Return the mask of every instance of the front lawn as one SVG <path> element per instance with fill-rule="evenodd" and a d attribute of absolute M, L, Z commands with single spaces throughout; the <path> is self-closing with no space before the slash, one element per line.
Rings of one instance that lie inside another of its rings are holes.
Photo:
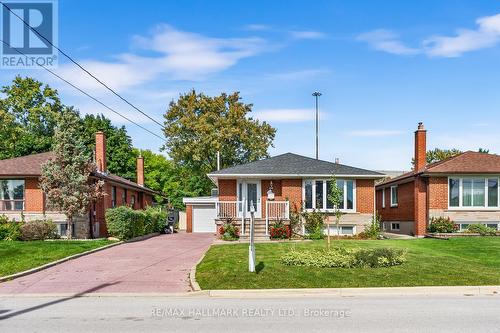
<path fill-rule="evenodd" d="M 326 248 L 326 241 L 320 241 L 297 243 L 270 243 L 256 244 L 256 253 L 257 273 L 248 273 L 248 244 L 215 245 L 210 248 L 202 262 L 197 267 L 196 279 L 202 289 L 244 289 L 267 288 L 324 288 L 347 287 L 378 287 L 460 285 L 500 285 L 500 237 L 467 237 L 447 240 L 427 239 L 403 240 L 361 241 L 345 240 L 340 242 L 346 247 L 391 247 L 408 249 L 407 262 L 400 266 L 381 268 L 322 268 L 287 266 L 280 263 L 280 257 L 291 249 Z M 340 241 L 331 242 L 334 247 Z"/>
<path fill-rule="evenodd" d="M 75 241 L 59 240 L 57 241 L 0 241 L 0 276 L 5 276 L 30 269 L 71 255 L 83 252 L 103 246 L 113 242 L 106 240 L 84 241 Z"/>

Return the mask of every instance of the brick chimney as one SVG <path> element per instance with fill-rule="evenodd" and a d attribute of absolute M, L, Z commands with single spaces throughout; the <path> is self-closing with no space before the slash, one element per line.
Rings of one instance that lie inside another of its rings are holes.
<path fill-rule="evenodd" d="M 422 122 L 418 122 L 418 128 L 415 132 L 415 151 L 414 162 L 415 172 L 425 167 L 427 163 L 426 162 L 426 131 Z"/>
<path fill-rule="evenodd" d="M 144 158 L 141 156 L 140 155 L 137 159 L 137 184 L 141 186 L 144 186 Z"/>
<path fill-rule="evenodd" d="M 95 137 L 96 135 L 95 156 L 95 160 L 97 167 L 98 171 L 102 172 L 106 172 L 107 170 L 106 149 L 106 138 L 104 133 L 100 131 L 101 132 L 96 132 Z"/>

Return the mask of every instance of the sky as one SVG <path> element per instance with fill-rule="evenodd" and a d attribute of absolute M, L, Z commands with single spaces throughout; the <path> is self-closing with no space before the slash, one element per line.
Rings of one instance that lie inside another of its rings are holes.
<path fill-rule="evenodd" d="M 500 153 L 499 110 L 500 94 L 500 3 L 496 1 L 426 1 L 256 1 L 90 1 L 60 0 L 58 4 L 59 16 L 59 46 L 107 84 L 151 116 L 161 122 L 170 101 L 193 88 L 208 95 L 239 91 L 245 103 L 253 104 L 252 117 L 268 122 L 278 130 L 270 155 L 292 152 L 315 157 L 314 91 L 320 91 L 320 159 L 332 161 L 338 158 L 342 164 L 377 170 L 410 170 L 413 151 L 413 134 L 418 122 L 423 122 L 427 131 L 427 148 L 457 148 L 463 150 L 489 149 L 493 153 Z M 0 69 L 0 84 L 7 85 L 17 74 L 34 77 L 58 89 L 65 105 L 73 105 L 83 113 L 103 113 L 119 126 L 125 125 L 136 147 L 160 152 L 162 140 L 123 120 L 41 69 L 11 70 Z M 118 99 L 61 57 L 56 72 L 155 133 L 162 135 L 160 127 Z"/>

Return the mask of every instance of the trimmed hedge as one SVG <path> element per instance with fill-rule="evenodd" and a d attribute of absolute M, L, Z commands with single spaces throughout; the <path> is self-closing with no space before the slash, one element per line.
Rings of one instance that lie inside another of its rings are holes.
<path fill-rule="evenodd" d="M 106 222 L 109 235 L 120 239 L 125 240 L 144 235 L 157 232 L 161 232 L 165 226 L 167 216 L 167 212 L 162 212 L 155 208 L 150 207 L 145 210 L 134 210 L 127 206 L 120 206 L 120 207 L 108 209 L 106 212 Z"/>

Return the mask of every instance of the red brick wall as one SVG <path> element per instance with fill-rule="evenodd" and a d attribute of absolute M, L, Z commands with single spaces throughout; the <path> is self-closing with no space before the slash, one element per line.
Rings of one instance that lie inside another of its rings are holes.
<path fill-rule="evenodd" d="M 186 232 L 191 233 L 192 231 L 192 206 L 190 205 L 186 205 Z"/>
<path fill-rule="evenodd" d="M 234 179 L 219 179 L 218 183 L 219 195 L 219 199 L 222 201 L 236 201 L 237 199 L 237 195 L 236 180 Z"/>
<path fill-rule="evenodd" d="M 356 179 L 356 211 L 359 213 L 368 213 L 373 214 L 374 206 L 374 180 L 366 179 Z"/>
<path fill-rule="evenodd" d="M 39 180 L 36 178 L 25 178 L 25 210 L 28 212 L 44 212 L 44 198 L 43 191 L 39 187 Z"/>
<path fill-rule="evenodd" d="M 383 221 L 414 221 L 414 181 L 398 185 L 398 207 L 391 207 L 390 203 L 391 201 L 390 187 L 385 188 L 385 208 L 382 208 L 382 190 L 377 190 L 377 210 L 381 216 Z"/>
<path fill-rule="evenodd" d="M 282 195 L 283 199 L 288 199 L 290 202 L 290 210 L 292 211 L 296 210 L 300 211 L 302 207 L 303 198 L 302 197 L 302 179 L 284 179 L 281 181 L 282 185 Z"/>
<path fill-rule="evenodd" d="M 428 185 L 428 196 L 429 209 L 448 209 L 448 181 L 447 177 L 430 177 Z"/>
<path fill-rule="evenodd" d="M 415 178 L 414 195 L 414 211 L 415 215 L 414 220 L 414 234 L 417 236 L 422 236 L 425 234 L 427 227 L 427 185 L 426 180 L 420 176 Z"/>

